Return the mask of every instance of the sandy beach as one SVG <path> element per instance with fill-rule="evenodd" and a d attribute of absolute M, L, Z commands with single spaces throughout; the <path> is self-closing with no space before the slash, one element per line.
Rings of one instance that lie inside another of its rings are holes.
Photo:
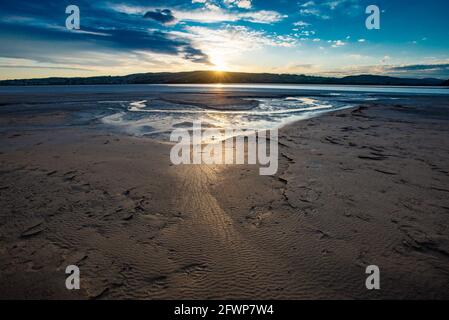
<path fill-rule="evenodd" d="M 36 300 L 60 305 L 76 303 L 76 308 L 67 305 L 63 313 L 87 315 L 80 304 L 103 305 L 118 316 L 119 312 L 137 311 L 114 301 L 136 301 L 150 320 L 260 318 L 290 320 L 307 314 L 338 313 L 337 301 L 366 302 L 366 314 L 385 313 L 378 304 L 400 300 L 397 313 L 436 313 L 436 304 L 419 306 L 418 300 L 437 302 L 449 299 L 449 1 L 273 0 L 118 0 L 38 1 L 1 1 L 0 29 L 0 300 L 11 306 L 14 317 L 22 310 L 40 314 Z M 32 307 L 17 307 L 15 300 Z"/>
<path fill-rule="evenodd" d="M 1 125 L 13 128 L 0 132 L 1 185 L 0 189 L 0 299 L 380 299 L 449 299 L 449 119 L 445 99 L 437 99 L 427 113 L 412 105 L 382 104 L 366 104 L 290 124 L 280 130 L 280 167 L 276 176 L 260 176 L 256 165 L 208 165 L 174 166 L 169 162 L 170 144 L 152 139 L 95 129 L 95 122 L 80 126 L 66 126 L 70 113 L 56 110 L 38 114 L 18 113 L 2 114 Z M 365 286 L 365 267 L 374 264 L 381 269 L 381 291 L 368 291 Z M 65 266 L 77 264 L 81 271 L 81 290 L 70 291 L 65 288 Z M 15 125 L 62 125 L 51 129 L 14 129 Z M 228 98 L 215 99 L 214 109 L 229 104 Z M 416 99 L 415 104 L 422 106 L 427 99 Z"/>

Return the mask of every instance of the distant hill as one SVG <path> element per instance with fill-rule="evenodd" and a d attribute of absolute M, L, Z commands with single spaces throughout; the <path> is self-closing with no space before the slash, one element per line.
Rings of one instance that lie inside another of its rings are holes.
<path fill-rule="evenodd" d="M 406 78 L 401 78 L 384 76 L 366 75 L 360 75 L 356 76 L 350 76 L 339 79 L 342 84 L 350 84 L 354 85 L 358 84 L 363 85 L 394 85 L 398 86 L 402 85 L 413 86 L 439 86 L 443 84 L 443 80 L 439 79 L 429 78 L 420 79 Z"/>
<path fill-rule="evenodd" d="M 443 86 L 449 86 L 449 80 L 446 80 L 443 84 Z"/>
<path fill-rule="evenodd" d="M 194 72 L 162 73 L 151 73 L 133 74 L 125 76 L 104 76 L 81 78 L 59 78 L 55 77 L 40 79 L 30 79 L 6 80 L 0 81 L 0 86 L 22 85 L 90 85 L 113 84 L 202 84 L 225 83 L 263 83 L 286 84 L 328 84 L 351 85 L 395 85 L 418 86 L 441 86 L 448 82 L 440 79 L 426 78 L 428 79 L 413 79 L 389 77 L 385 76 L 367 75 L 350 76 L 341 78 L 286 74 L 252 73 L 222 72 L 208 71 L 192 71 Z"/>

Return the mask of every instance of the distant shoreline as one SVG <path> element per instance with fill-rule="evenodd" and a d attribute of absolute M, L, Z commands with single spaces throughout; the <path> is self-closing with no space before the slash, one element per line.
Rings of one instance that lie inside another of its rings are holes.
<path fill-rule="evenodd" d="M 321 86 L 366 87 L 388 87 L 407 88 L 407 87 L 444 89 L 449 89 L 449 85 L 401 85 L 379 84 L 339 84 L 317 83 L 127 83 L 115 84 L 117 83 L 109 84 L 105 83 L 97 84 L 19 84 L 4 84 L 0 83 L 0 87 L 46 87 L 50 86 L 54 87 L 81 86 L 85 87 L 92 86 L 114 86 L 112 85 L 120 86 L 143 85 L 160 86 L 201 86 L 205 85 L 216 86 L 234 86 L 249 85 L 247 86 L 256 85 L 264 85 L 268 86 L 272 85 L 276 86 L 276 85 L 280 86 L 284 85 L 301 86 L 310 85 L 317 86 Z M 1 80 L 4 81 L 10 81 L 8 80 Z"/>
<path fill-rule="evenodd" d="M 132 84 L 175 85 L 234 84 L 251 84 L 268 85 L 272 84 L 287 85 L 358 85 L 381 86 L 420 86 L 427 87 L 431 86 L 440 87 L 449 87 L 449 80 L 430 78 L 419 79 L 415 78 L 403 78 L 373 75 L 363 75 L 349 76 L 340 78 L 285 74 L 251 73 L 222 72 L 208 71 L 194 71 L 192 72 L 166 73 L 150 73 L 134 74 L 123 76 L 74 77 L 70 78 L 56 77 L 32 79 L 0 80 L 0 86 L 23 86 L 94 85 L 117 85 Z"/>

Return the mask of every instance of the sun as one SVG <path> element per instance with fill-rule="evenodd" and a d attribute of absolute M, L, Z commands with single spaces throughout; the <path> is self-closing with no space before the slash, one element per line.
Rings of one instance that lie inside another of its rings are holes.
<path fill-rule="evenodd" d="M 227 71 L 227 67 L 223 65 L 215 65 L 213 68 L 214 71 L 217 72 L 225 72 Z"/>
<path fill-rule="evenodd" d="M 213 72 L 214 71 L 219 73 L 228 71 L 228 67 L 226 65 L 222 64 L 214 64 L 213 68 Z"/>
<path fill-rule="evenodd" d="M 212 60 L 213 67 L 212 69 L 217 72 L 224 72 L 229 70 L 229 69 L 225 62 L 219 57 L 217 57 Z"/>

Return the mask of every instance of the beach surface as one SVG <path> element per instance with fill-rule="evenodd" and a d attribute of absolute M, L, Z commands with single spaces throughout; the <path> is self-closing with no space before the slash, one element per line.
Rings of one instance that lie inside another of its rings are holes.
<path fill-rule="evenodd" d="M 0 299 L 368 299 L 449 299 L 449 105 L 442 99 L 417 99 L 408 104 L 365 104 L 287 125 L 280 130 L 279 171 L 275 176 L 260 176 L 257 165 L 172 165 L 169 157 L 171 145 L 165 142 L 97 129 L 96 121 L 69 126 L 70 112 L 54 110 L 38 113 L 2 113 L 1 125 L 9 128 L 0 132 Z M 81 290 L 68 291 L 65 286 L 65 267 L 73 264 L 79 266 L 81 273 Z M 365 268 L 377 264 L 381 273 L 381 290 L 367 290 Z M 222 108 L 227 103 L 217 98 L 215 108 Z"/>

